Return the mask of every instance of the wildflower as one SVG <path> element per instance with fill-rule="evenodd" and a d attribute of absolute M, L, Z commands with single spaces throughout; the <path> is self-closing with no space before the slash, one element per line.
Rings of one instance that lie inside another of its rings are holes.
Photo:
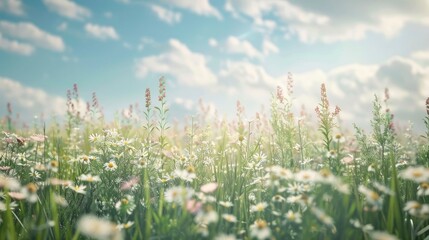
<path fill-rule="evenodd" d="M 53 170 L 51 171 L 55 172 L 58 172 L 59 162 L 55 160 L 53 160 L 48 164 L 47 169 Z"/>
<path fill-rule="evenodd" d="M 366 202 L 373 206 L 375 210 L 377 210 L 381 209 L 383 202 L 383 198 L 376 192 L 369 189 L 362 185 L 360 185 L 358 189 L 360 193 L 362 193 L 365 197 Z"/>
<path fill-rule="evenodd" d="M 26 198 L 26 196 L 22 190 L 18 192 L 10 192 L 8 193 L 10 197 L 16 200 L 22 200 Z"/>
<path fill-rule="evenodd" d="M 36 180 L 41 178 L 40 173 L 33 168 L 31 168 L 30 171 L 30 177 L 34 178 Z"/>
<path fill-rule="evenodd" d="M 90 142 L 93 143 L 97 143 L 102 141 L 102 137 L 101 135 L 97 133 L 92 133 L 94 134 L 90 134 L 89 139 Z"/>
<path fill-rule="evenodd" d="M 32 183 L 28 183 L 22 190 L 28 202 L 33 203 L 37 201 L 38 197 L 37 192 L 38 188 L 36 184 Z"/>
<path fill-rule="evenodd" d="M 295 174 L 295 177 L 296 181 L 301 182 L 316 182 L 318 181 L 320 177 L 319 173 L 313 170 L 301 170 L 301 171 Z"/>
<path fill-rule="evenodd" d="M 11 169 L 11 167 L 7 166 L 0 166 L 0 171 L 7 171 Z"/>
<path fill-rule="evenodd" d="M 68 187 L 73 185 L 72 181 L 68 180 L 64 180 L 56 178 L 51 178 L 47 180 L 48 184 L 55 186 L 63 186 Z"/>
<path fill-rule="evenodd" d="M 127 229 L 131 228 L 134 224 L 134 222 L 132 221 L 127 221 L 129 222 L 117 225 L 117 228 L 120 229 Z"/>
<path fill-rule="evenodd" d="M 261 219 L 257 219 L 250 227 L 250 235 L 251 237 L 255 237 L 260 240 L 269 238 L 271 235 L 271 231 L 266 221 Z"/>
<path fill-rule="evenodd" d="M 284 202 L 286 199 L 280 195 L 276 194 L 278 195 L 273 196 L 272 199 L 273 202 Z"/>
<path fill-rule="evenodd" d="M 216 198 L 213 196 L 204 194 L 204 193 L 201 192 L 196 194 L 199 199 L 204 203 L 216 202 Z"/>
<path fill-rule="evenodd" d="M 287 222 L 301 223 L 302 221 L 301 214 L 298 212 L 296 212 L 296 213 L 291 210 L 289 210 L 285 215 Z"/>
<path fill-rule="evenodd" d="M 27 157 L 28 157 L 26 153 L 17 153 L 16 155 L 16 159 L 22 162 L 26 162 L 27 161 Z"/>
<path fill-rule="evenodd" d="M 230 234 L 226 234 L 222 233 L 214 237 L 214 240 L 236 240 L 236 239 L 235 235 Z"/>
<path fill-rule="evenodd" d="M 85 188 L 86 190 L 86 186 L 82 185 L 77 185 L 75 186 L 70 186 L 68 187 L 77 193 L 84 194 L 86 194 Z"/>
<path fill-rule="evenodd" d="M 400 240 L 397 237 L 386 232 L 380 231 L 373 231 L 369 233 L 372 240 Z"/>
<path fill-rule="evenodd" d="M 355 228 L 363 229 L 361 230 L 366 233 L 374 230 L 374 227 L 370 224 L 362 225 L 358 219 L 351 219 L 350 222 Z"/>
<path fill-rule="evenodd" d="M 148 110 L 151 104 L 151 96 L 150 89 L 148 88 L 146 88 L 145 95 L 145 101 L 146 99 L 145 104 L 145 106 Z"/>
<path fill-rule="evenodd" d="M 338 133 L 338 135 L 337 133 L 334 137 L 334 141 L 338 143 L 342 143 L 345 142 L 345 139 L 343 135 Z"/>
<path fill-rule="evenodd" d="M 172 187 L 166 190 L 165 195 L 165 200 L 168 202 L 172 203 L 176 203 L 180 204 L 184 202 L 183 201 L 189 200 L 192 196 L 194 194 L 194 190 L 190 188 L 186 188 L 178 186 L 174 186 L 176 187 Z"/>
<path fill-rule="evenodd" d="M 260 152 L 258 153 L 257 153 L 253 155 L 253 159 L 258 162 L 265 162 L 267 158 L 268 157 L 264 154 L 266 153 Z"/>
<path fill-rule="evenodd" d="M 208 225 L 212 223 L 216 223 L 218 220 L 218 215 L 216 211 L 210 206 L 207 207 L 207 208 L 202 211 L 199 211 L 196 216 L 195 218 L 195 222 L 198 224 L 201 224 Z"/>
<path fill-rule="evenodd" d="M 176 177 L 188 182 L 192 182 L 196 177 L 196 174 L 192 171 L 194 171 L 193 169 L 188 167 L 188 169 L 186 170 L 175 169 L 174 174 Z"/>
<path fill-rule="evenodd" d="M 426 168 L 422 166 L 418 166 L 414 167 L 411 166 L 404 170 L 399 173 L 399 176 L 402 178 L 416 182 L 416 183 L 429 182 L 429 169 Z"/>
<path fill-rule="evenodd" d="M 261 212 L 265 210 L 268 205 L 266 202 L 261 202 L 259 203 L 255 204 L 257 205 L 253 205 L 250 207 L 250 211 L 253 212 Z"/>
<path fill-rule="evenodd" d="M 331 150 L 327 152 L 326 155 L 327 158 L 336 158 L 337 156 L 337 152 L 335 150 Z"/>
<path fill-rule="evenodd" d="M 115 161 L 114 160 L 110 160 L 109 162 L 104 164 L 104 166 L 105 170 L 109 171 L 113 171 L 117 169 L 118 166 L 117 165 Z"/>
<path fill-rule="evenodd" d="M 237 222 L 237 219 L 234 215 L 230 214 L 222 214 L 222 218 L 228 222 L 234 223 Z"/>
<path fill-rule="evenodd" d="M 405 204 L 404 211 L 406 211 L 411 215 L 419 218 L 423 218 L 425 219 L 429 217 L 429 204 L 420 204 L 419 202 L 415 201 L 409 201 Z"/>
<path fill-rule="evenodd" d="M 427 182 L 424 182 L 420 183 L 420 184 L 417 189 L 417 195 L 420 196 L 424 196 L 429 195 L 429 183 Z"/>
<path fill-rule="evenodd" d="M 277 86 L 277 90 L 276 95 L 277 101 L 278 99 L 280 103 L 283 103 L 284 99 L 283 90 L 280 86 Z"/>
<path fill-rule="evenodd" d="M 140 156 L 134 161 L 134 165 L 135 163 L 139 169 L 146 168 L 148 163 L 144 157 Z"/>
<path fill-rule="evenodd" d="M 377 182 L 374 182 L 373 185 L 376 189 L 385 194 L 390 195 L 394 195 L 394 192 L 390 189 L 387 187 Z"/>
<path fill-rule="evenodd" d="M 429 96 L 426 100 L 426 107 L 427 115 L 429 115 Z"/>
<path fill-rule="evenodd" d="M 348 165 L 353 163 L 354 162 L 354 158 L 352 155 L 348 155 L 344 157 L 339 161 L 345 165 Z"/>
<path fill-rule="evenodd" d="M 93 176 L 90 174 L 87 175 L 83 174 L 78 178 L 82 181 L 91 182 L 100 182 L 101 180 L 99 176 Z"/>
<path fill-rule="evenodd" d="M 217 183 L 208 183 L 200 187 L 200 190 L 204 193 L 211 193 L 215 191 L 217 189 L 218 185 Z"/>
<path fill-rule="evenodd" d="M 119 135 L 118 130 L 114 128 L 110 129 L 105 130 L 105 133 L 106 131 L 108 137 L 114 139 L 118 137 Z"/>
<path fill-rule="evenodd" d="M 197 213 L 201 208 L 202 206 L 202 202 L 197 201 L 193 199 L 192 199 L 186 202 L 186 209 L 193 214 Z"/>
<path fill-rule="evenodd" d="M 0 212 L 5 211 L 7 210 L 6 205 L 4 202 L 0 201 Z M 9 206 L 10 210 L 14 210 L 18 205 L 15 201 L 11 202 L 10 202 Z"/>
<path fill-rule="evenodd" d="M 20 189 L 21 186 L 18 180 L 15 179 L 2 174 L 0 174 L 0 188 L 5 188 L 9 190 L 16 190 Z"/>
<path fill-rule="evenodd" d="M 68 205 L 68 204 L 67 200 L 63 197 L 59 195 L 55 194 L 54 195 L 54 199 L 55 203 L 63 207 L 67 207 Z"/>
<path fill-rule="evenodd" d="M 35 170 L 40 171 L 46 171 L 47 169 L 48 168 L 44 165 L 38 163 L 38 165 L 37 163 L 34 167 Z"/>
<path fill-rule="evenodd" d="M 292 182 L 294 183 L 288 183 L 288 187 L 286 189 L 287 193 L 294 195 L 297 195 L 303 192 L 304 190 L 304 185 L 300 183 Z"/>
<path fill-rule="evenodd" d="M 139 178 L 137 177 L 132 177 L 131 179 L 127 181 L 122 183 L 120 188 L 122 191 L 131 189 L 132 188 L 138 184 L 139 180 Z"/>
<path fill-rule="evenodd" d="M 266 171 L 272 175 L 277 177 L 281 179 L 288 180 L 293 178 L 293 174 L 290 170 L 282 168 L 283 167 L 277 166 L 273 166 L 266 169 Z"/>
<path fill-rule="evenodd" d="M 115 205 L 116 210 L 120 212 L 125 212 L 129 215 L 132 213 L 136 206 L 134 203 L 134 198 L 130 195 L 126 195 L 125 197 L 118 201 Z"/>
<path fill-rule="evenodd" d="M 198 224 L 197 227 L 197 231 L 196 229 L 197 233 L 198 233 L 204 237 L 208 237 L 209 233 L 208 228 L 208 226 L 204 224 Z"/>
<path fill-rule="evenodd" d="M 84 164 L 88 164 L 92 161 L 90 160 L 94 160 L 94 157 L 85 155 L 83 155 L 79 157 L 79 161 Z"/>
<path fill-rule="evenodd" d="M 229 208 L 233 206 L 233 203 L 229 201 L 219 201 L 219 205 L 223 206 L 224 207 Z"/>
<path fill-rule="evenodd" d="M 311 212 L 315 215 L 317 219 L 325 225 L 331 227 L 333 231 L 336 231 L 335 228 L 333 219 L 320 209 L 313 207 L 312 209 L 311 207 Z"/>
<path fill-rule="evenodd" d="M 114 239 L 122 239 L 122 235 L 116 225 L 106 220 L 98 218 L 92 215 L 85 215 L 78 220 L 77 226 L 79 231 L 83 234 L 91 238 L 94 238 L 99 240 Z"/>
<path fill-rule="evenodd" d="M 29 139 L 35 142 L 44 142 L 45 140 L 46 138 L 47 140 L 47 136 L 40 134 L 33 134 Z"/>

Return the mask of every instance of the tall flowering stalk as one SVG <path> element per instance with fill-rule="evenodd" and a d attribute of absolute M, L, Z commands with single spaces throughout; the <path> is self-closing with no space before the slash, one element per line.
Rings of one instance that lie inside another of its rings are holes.
<path fill-rule="evenodd" d="M 158 112 L 158 126 L 156 127 L 159 132 L 159 136 L 160 152 L 162 152 L 162 151 L 167 144 L 165 133 L 166 130 L 168 130 L 167 114 L 169 110 L 167 105 L 166 98 L 166 83 L 164 77 L 159 78 L 159 92 L 158 99 L 160 106 L 155 107 L 155 108 Z"/>
<path fill-rule="evenodd" d="M 143 173 L 143 177 L 142 181 L 144 186 L 144 193 L 145 215 L 145 220 L 144 239 L 149 239 L 151 235 L 152 215 L 150 197 L 151 199 L 150 186 L 150 181 L 148 167 L 145 167 Z M 146 121 L 146 125 L 145 128 L 147 132 L 146 141 L 145 145 L 148 155 L 146 161 L 148 161 L 150 157 L 151 150 L 150 152 L 151 146 L 151 137 L 154 127 L 152 121 L 151 93 L 148 87 L 145 92 L 145 104 L 146 110 L 144 113 Z"/>
<path fill-rule="evenodd" d="M 424 121 L 426 128 L 427 132 L 426 133 L 426 139 L 428 139 L 429 141 L 429 96 L 426 100 L 426 112 L 427 114 L 424 120 Z"/>
<path fill-rule="evenodd" d="M 12 129 L 12 107 L 10 102 L 8 102 L 7 105 L 7 109 L 8 115 L 6 116 L 7 120 L 8 131 L 10 131 L 11 133 Z"/>
<path fill-rule="evenodd" d="M 321 84 L 321 101 L 319 105 L 315 109 L 316 114 L 319 119 L 319 130 L 322 134 L 325 148 L 328 152 L 332 149 L 330 147 L 333 140 L 332 133 L 333 128 L 336 126 L 334 119 L 340 112 L 340 108 L 336 105 L 334 112 L 330 112 L 330 106 L 328 98 L 325 84 Z"/>
<path fill-rule="evenodd" d="M 271 121 L 271 125 L 275 133 L 275 142 L 279 149 L 280 149 L 281 159 L 286 160 L 290 160 L 288 167 L 295 168 L 295 163 L 293 159 L 293 151 L 296 140 L 297 132 L 295 125 L 294 115 L 292 111 L 293 78 L 291 73 L 289 72 L 287 82 L 287 89 L 286 96 L 281 86 L 277 86 L 277 90 L 275 95 L 272 100 L 271 107 L 271 112 L 272 116 Z"/>

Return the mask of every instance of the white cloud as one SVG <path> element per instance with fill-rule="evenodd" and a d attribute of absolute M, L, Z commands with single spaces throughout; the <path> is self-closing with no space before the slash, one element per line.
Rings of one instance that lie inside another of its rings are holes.
<path fill-rule="evenodd" d="M 43 90 L 26 86 L 22 84 L 17 81 L 4 77 L 0 77 L 0 102 L 9 102 L 11 103 L 15 113 L 37 115 L 43 112 L 43 113 L 47 114 L 64 115 L 66 111 L 66 100 L 62 97 L 50 95 Z"/>
<path fill-rule="evenodd" d="M 429 60 L 429 50 L 420 50 L 422 51 L 417 51 L 412 53 L 411 56 L 413 58 L 417 60 Z"/>
<path fill-rule="evenodd" d="M 210 4 L 209 0 L 197 0 L 199 1 L 191 0 L 162 0 L 162 2 L 167 3 L 176 7 L 186 9 L 200 15 L 211 16 L 213 16 L 219 19 L 222 19 L 222 16 L 219 11 Z"/>
<path fill-rule="evenodd" d="M 278 24 L 274 21 L 269 19 L 263 19 L 259 17 L 255 17 L 253 22 L 255 26 L 262 29 L 263 30 L 268 30 L 268 32 L 271 32 L 276 29 L 277 25 Z"/>
<path fill-rule="evenodd" d="M 91 16 L 91 11 L 86 8 L 81 6 L 70 0 L 43 0 L 43 3 L 47 6 L 49 10 L 54 12 L 64 17 L 71 18 L 69 19 L 82 20 L 88 18 Z"/>
<path fill-rule="evenodd" d="M 209 46 L 213 47 L 217 47 L 218 45 L 218 43 L 216 39 L 212 38 L 210 38 L 208 42 Z"/>
<path fill-rule="evenodd" d="M 14 53 L 25 55 L 29 56 L 30 55 L 34 52 L 34 47 L 28 44 L 17 42 L 19 41 L 9 40 L 7 39 L 2 37 L 1 33 L 0 36 L 0 49 Z"/>
<path fill-rule="evenodd" d="M 326 84 L 329 100 L 333 110 L 336 104 L 342 109 L 340 116 L 346 127 L 352 127 L 351 123 L 357 123 L 358 126 L 369 127 L 369 123 L 372 116 L 372 103 L 374 99 L 374 94 L 378 95 L 379 99 L 383 100 L 384 88 L 389 88 L 390 94 L 389 107 L 395 116 L 393 121 L 400 122 L 403 127 L 410 120 L 415 123 L 416 129 L 423 130 L 422 122 L 425 112 L 424 102 L 429 95 L 429 66 L 421 64 L 412 59 L 400 57 L 394 57 L 380 64 L 364 65 L 354 64 L 337 67 L 327 71 L 317 69 L 305 72 L 293 74 L 294 84 L 294 106 L 298 112 L 301 105 L 305 105 L 308 113 L 314 116 L 314 108 L 320 103 L 320 87 L 322 83 Z M 283 74 L 275 76 L 266 71 L 263 66 L 243 61 L 237 62 L 227 61 L 219 73 L 221 88 L 238 99 L 246 99 L 245 103 L 259 104 L 265 100 L 264 104 L 269 104 L 270 95 L 278 85 L 286 87 L 287 75 Z"/>
<path fill-rule="evenodd" d="M 181 21 L 181 15 L 180 13 L 169 10 L 157 5 L 153 5 L 152 4 L 151 9 L 157 15 L 159 19 L 169 24 L 172 24 L 177 23 Z"/>
<path fill-rule="evenodd" d="M 279 49 L 273 42 L 268 39 L 264 39 L 263 44 L 262 50 L 265 55 L 268 55 L 272 53 L 278 53 L 279 51 Z"/>
<path fill-rule="evenodd" d="M 23 9 L 22 1 L 20 0 L 0 0 L 0 10 L 2 10 L 13 14 L 19 16 L 25 15 L 25 13 Z"/>
<path fill-rule="evenodd" d="M 136 73 L 137 77 L 144 78 L 150 73 L 168 74 L 173 76 L 181 84 L 191 86 L 209 86 L 214 84 L 217 82 L 217 78 L 207 66 L 207 61 L 204 55 L 200 53 L 193 52 L 183 43 L 175 39 L 171 39 L 169 42 L 169 49 L 159 55 L 150 56 L 139 59 L 136 62 Z"/>
<path fill-rule="evenodd" d="M 219 75 L 222 79 L 224 84 L 228 85 L 237 86 L 253 86 L 259 88 L 264 88 L 269 90 L 274 89 L 279 79 L 270 75 L 266 71 L 262 66 L 247 62 L 243 61 L 227 61 L 225 67 L 220 71 Z"/>
<path fill-rule="evenodd" d="M 350 40 L 359 40 L 364 38 L 370 33 L 378 33 L 387 37 L 391 37 L 398 33 L 407 23 L 416 23 L 429 25 L 429 5 L 425 1 L 421 1 L 410 4 L 405 1 L 399 0 L 382 0 L 375 3 L 371 0 L 353 1 L 345 1 L 339 2 L 334 0 L 330 0 L 323 2 L 315 2 L 312 0 L 292 1 L 265 0 L 267 1 L 249 0 L 227 0 L 225 7 L 227 11 L 230 11 L 234 16 L 243 15 L 251 18 L 256 26 L 259 26 L 266 21 L 274 20 L 279 22 L 279 25 L 285 26 L 284 30 L 288 35 L 292 34 L 298 37 L 301 41 L 309 43 L 319 41 L 327 43 Z M 335 6 L 334 8 L 326 6 Z"/>
<path fill-rule="evenodd" d="M 140 52 L 141 51 L 147 46 L 153 45 L 157 42 L 155 42 L 154 39 L 146 37 L 142 37 L 139 44 L 138 44 L 137 48 Z"/>
<path fill-rule="evenodd" d="M 263 54 L 256 49 L 249 41 L 245 40 L 241 40 L 236 37 L 232 36 L 231 36 L 226 40 L 225 47 L 226 52 L 236 54 L 242 54 L 247 56 L 251 58 L 262 58 Z"/>
<path fill-rule="evenodd" d="M 185 99 L 180 97 L 178 97 L 174 99 L 174 103 L 178 105 L 182 106 L 187 110 L 193 110 L 194 106 L 195 105 L 193 101 L 189 99 Z"/>
<path fill-rule="evenodd" d="M 59 31 L 63 31 L 67 30 L 68 26 L 69 25 L 65 22 L 61 23 L 57 28 Z"/>
<path fill-rule="evenodd" d="M 429 95 L 428 88 L 424 88 L 425 84 L 429 79 L 429 68 L 425 68 L 412 60 L 398 57 L 394 57 L 383 63 L 376 65 L 351 65 L 339 67 L 326 72 L 320 70 L 311 74 L 306 73 L 302 74 L 295 74 L 296 89 L 297 102 L 303 102 L 310 107 L 315 106 L 319 100 L 311 96 L 320 96 L 318 87 L 323 82 L 327 83 L 328 96 L 332 105 L 339 105 L 344 113 L 343 119 L 349 122 L 355 122 L 361 126 L 368 126 L 371 116 L 372 102 L 376 93 L 381 101 L 384 97 L 383 93 L 385 88 L 389 88 L 390 94 L 389 107 L 395 115 L 395 121 L 399 120 L 403 125 L 409 120 L 421 126 L 421 120 L 424 115 L 424 99 Z"/>
<path fill-rule="evenodd" d="M 6 21 L 0 21 L 0 33 L 24 40 L 28 41 L 40 47 L 55 51 L 61 52 L 65 50 L 65 45 L 61 37 L 53 35 L 42 30 L 38 28 L 38 27 L 31 23 L 26 22 L 14 23 Z"/>
<path fill-rule="evenodd" d="M 253 18 L 258 21 L 262 21 L 265 14 L 273 13 L 279 18 L 285 21 L 294 20 L 298 22 L 314 24 L 318 24 L 318 25 L 327 23 L 330 19 L 326 16 L 306 11 L 299 7 L 287 1 L 268 0 L 264 1 L 252 0 L 227 0 L 225 7 L 226 10 L 232 12 L 236 14 L 241 13 Z"/>
<path fill-rule="evenodd" d="M 114 28 L 110 26 L 102 26 L 94 24 L 88 23 L 85 26 L 85 31 L 90 35 L 95 38 L 102 39 L 100 40 L 105 40 L 109 39 L 118 40 L 119 38 L 119 36 Z"/>

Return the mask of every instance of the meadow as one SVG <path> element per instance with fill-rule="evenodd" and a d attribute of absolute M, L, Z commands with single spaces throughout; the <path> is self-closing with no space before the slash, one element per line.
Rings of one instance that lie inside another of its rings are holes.
<path fill-rule="evenodd" d="M 269 115 L 258 113 L 248 120 L 241 104 L 237 102 L 236 116 L 230 121 L 214 117 L 208 118 L 204 108 L 198 114 L 179 124 L 170 123 L 165 80 L 161 77 L 157 91 L 146 90 L 142 97 L 143 103 L 140 108 L 131 108 L 127 117 L 118 117 L 112 121 L 106 122 L 95 94 L 85 113 L 78 110 L 79 93 L 77 86 L 68 92 L 67 113 L 64 121 L 52 119 L 48 125 L 38 124 L 23 128 L 14 123 L 12 111 L 0 122 L 2 137 L 0 145 L 0 239 L 217 239 L 349 239 L 402 240 L 429 239 L 429 97 L 426 102 L 425 133 L 414 134 L 411 128 L 398 128 L 389 109 L 389 96 L 374 96 L 370 130 L 364 130 L 358 126 L 347 130 L 342 128 L 338 120 L 341 110 L 330 103 L 325 85 L 321 85 L 320 102 L 313 113 L 313 120 L 307 112 L 294 113 L 293 88 L 292 79 L 273 93 Z"/>

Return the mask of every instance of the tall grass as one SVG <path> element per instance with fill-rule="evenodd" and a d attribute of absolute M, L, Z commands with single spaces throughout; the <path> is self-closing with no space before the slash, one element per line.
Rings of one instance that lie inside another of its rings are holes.
<path fill-rule="evenodd" d="M 130 107 L 128 115 L 110 122 L 105 121 L 95 93 L 85 112 L 79 112 L 79 93 L 76 85 L 68 92 L 67 117 L 64 123 L 54 122 L 49 126 L 38 124 L 31 128 L 19 129 L 13 122 L 11 106 L 0 127 L 3 133 L 0 156 L 0 239 L 410 239 L 429 239 L 429 167 L 429 109 L 424 120 L 428 131 L 421 136 L 395 128 L 388 104 L 388 91 L 382 103 L 376 95 L 373 103 L 371 129 L 367 132 L 355 125 L 354 135 L 345 135 L 336 119 L 341 110 L 330 106 L 326 85 L 321 85 L 321 102 L 316 108 L 316 120 L 309 119 L 306 113 L 296 116 L 292 110 L 294 105 L 292 76 L 290 75 L 285 92 L 280 86 L 272 97 L 270 118 L 259 113 L 253 120 L 245 120 L 243 106 L 238 101 L 236 118 L 232 121 L 209 119 L 202 115 L 191 118 L 190 122 L 177 126 L 169 124 L 165 79 L 160 79 L 157 99 L 153 100 L 150 89 L 146 89 L 144 108 Z"/>

